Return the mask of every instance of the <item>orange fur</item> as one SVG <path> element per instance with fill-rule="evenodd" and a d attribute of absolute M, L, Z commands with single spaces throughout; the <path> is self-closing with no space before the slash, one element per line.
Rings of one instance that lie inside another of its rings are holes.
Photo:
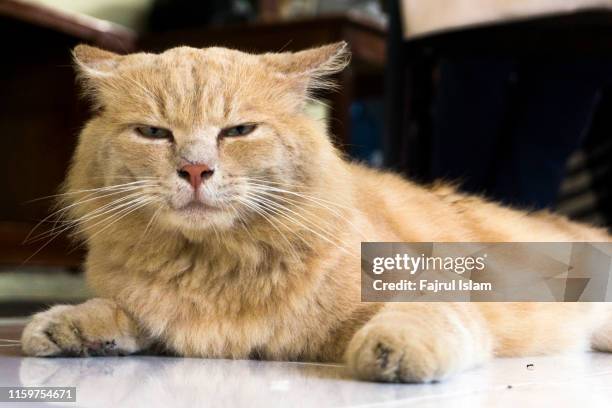
<path fill-rule="evenodd" d="M 612 349 L 609 330 L 596 332 L 599 327 L 610 327 L 610 308 L 604 304 L 436 303 L 373 304 L 360 302 L 360 241 L 610 241 L 607 232 L 544 213 L 528 214 L 463 194 L 446 185 L 424 188 L 393 175 L 346 162 L 332 146 L 324 126 L 304 113 L 304 106 L 317 88 L 330 86 L 324 79 L 349 63 L 345 44 L 341 43 L 295 53 L 254 55 L 221 48 L 198 49 L 179 47 L 160 54 L 116 55 L 83 45 L 75 48 L 75 58 L 85 90 L 99 110 L 82 132 L 65 187 L 64 204 L 89 250 L 86 265 L 88 282 L 100 298 L 75 307 L 59 306 L 37 315 L 23 333 L 24 352 L 31 355 L 130 353 L 157 343 L 180 356 L 342 361 L 360 378 L 387 381 L 426 381 L 440 379 L 496 356 L 558 352 L 584 347 L 596 333 L 598 350 Z M 203 184 L 201 195 L 212 209 L 187 211 L 178 209 L 194 194 L 176 172 L 184 157 L 214 166 L 215 174 Z M 174 140 L 147 140 L 135 132 L 139 124 L 171 129 Z M 255 132 L 245 137 L 219 138 L 220 129 L 243 123 L 258 123 Z M 112 351 L 92 347 L 115 339 Z"/>

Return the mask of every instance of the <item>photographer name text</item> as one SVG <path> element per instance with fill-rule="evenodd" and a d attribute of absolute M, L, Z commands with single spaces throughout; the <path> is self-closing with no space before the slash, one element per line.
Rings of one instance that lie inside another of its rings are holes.
<path fill-rule="evenodd" d="M 437 279 L 402 279 L 395 281 L 387 281 L 383 279 L 375 279 L 372 283 L 372 288 L 376 291 L 414 291 L 435 293 L 453 291 L 493 291 L 493 285 L 488 282 L 478 282 L 460 277 L 467 272 L 483 272 L 486 268 L 486 255 L 475 257 L 452 257 L 426 256 L 422 253 L 419 257 L 406 254 L 397 254 L 392 257 L 377 257 L 372 260 L 372 274 L 377 275 L 387 274 L 385 278 L 389 276 L 389 272 L 408 272 L 411 277 L 418 273 L 437 271 L 452 272 L 458 275 L 458 278 L 445 281 L 441 281 Z"/>

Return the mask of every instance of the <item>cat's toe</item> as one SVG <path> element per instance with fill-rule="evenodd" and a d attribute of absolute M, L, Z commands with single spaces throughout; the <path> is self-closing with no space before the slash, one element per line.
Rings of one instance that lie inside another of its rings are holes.
<path fill-rule="evenodd" d="M 22 338 L 22 350 L 25 355 L 42 357 L 47 356 L 55 356 L 60 354 L 61 350 L 57 344 L 53 342 L 44 329 L 39 329 L 32 327 L 25 329 Z"/>

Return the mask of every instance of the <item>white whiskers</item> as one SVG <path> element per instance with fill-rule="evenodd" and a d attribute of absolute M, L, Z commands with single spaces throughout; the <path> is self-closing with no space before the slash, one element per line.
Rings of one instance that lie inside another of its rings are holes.
<path fill-rule="evenodd" d="M 306 186 L 269 181 L 261 178 L 246 177 L 240 179 L 248 185 L 248 192 L 237 199 L 240 203 L 259 215 L 272 225 L 288 243 L 290 234 L 312 248 L 312 244 L 302 236 L 304 232 L 308 233 L 348 253 L 348 248 L 341 236 L 344 232 L 341 225 L 350 225 L 354 231 L 363 236 L 346 214 L 349 207 L 311 194 L 307 194 L 298 190 L 307 190 Z M 282 232 L 276 224 L 283 228 Z"/>
<path fill-rule="evenodd" d="M 21 347 L 21 340 L 5 339 L 0 338 L 0 348 L 17 347 Z"/>
<path fill-rule="evenodd" d="M 30 232 L 23 243 L 31 243 L 46 240 L 44 244 L 24 261 L 24 263 L 28 261 L 62 234 L 79 227 L 81 232 L 94 233 L 87 236 L 88 240 L 111 227 L 115 223 L 147 205 L 161 200 L 157 195 L 157 190 L 159 183 L 157 179 L 148 177 L 141 180 L 97 188 L 77 190 L 55 195 L 49 197 L 60 197 L 66 199 L 75 195 L 85 195 L 76 201 L 57 210 L 39 222 Z M 72 220 L 62 219 L 71 211 L 79 210 L 79 208 L 88 209 L 86 213 Z M 45 222 L 54 222 L 49 230 L 34 235 L 35 231 Z M 148 225 L 143 235 L 148 231 Z"/>

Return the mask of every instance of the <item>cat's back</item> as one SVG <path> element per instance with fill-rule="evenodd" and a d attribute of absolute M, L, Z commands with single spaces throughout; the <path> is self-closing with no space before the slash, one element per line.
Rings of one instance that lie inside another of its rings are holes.
<path fill-rule="evenodd" d="M 355 193 L 354 204 L 359 210 L 382 234 L 387 241 L 440 241 L 457 239 L 468 231 L 462 231 L 461 223 L 457 212 L 450 206 L 432 189 L 419 185 L 393 173 L 372 169 L 362 165 L 353 163 L 349 165 Z M 448 229 L 438 227 L 443 223 L 447 225 L 454 224 Z"/>
<path fill-rule="evenodd" d="M 360 212 L 369 219 L 372 224 L 382 230 L 386 240 L 413 242 L 501 242 L 522 241 L 526 242 L 545 241 L 555 242 L 570 241 L 610 241 L 610 235 L 603 229 L 570 221 L 566 217 L 543 211 L 536 212 L 525 210 L 510 208 L 476 195 L 470 195 L 459 192 L 452 185 L 440 183 L 424 186 L 410 181 L 398 175 L 373 169 L 357 164 L 349 165 L 354 186 L 355 196 L 354 201 Z"/>

